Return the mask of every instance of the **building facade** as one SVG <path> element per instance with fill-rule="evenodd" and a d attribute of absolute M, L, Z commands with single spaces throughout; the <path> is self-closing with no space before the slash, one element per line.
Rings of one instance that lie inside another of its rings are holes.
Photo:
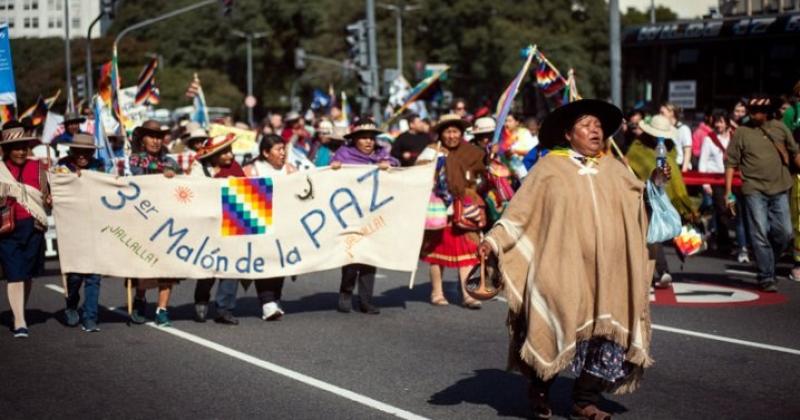
<path fill-rule="evenodd" d="M 8 23 L 10 38 L 26 38 L 65 37 L 66 25 L 69 25 L 70 38 L 86 37 L 90 24 L 101 13 L 103 0 L 0 0 L 0 23 Z M 108 25 L 104 18 L 93 30 L 92 38 L 98 38 Z M 69 4 L 69 22 L 66 22 L 65 9 L 65 4 Z"/>

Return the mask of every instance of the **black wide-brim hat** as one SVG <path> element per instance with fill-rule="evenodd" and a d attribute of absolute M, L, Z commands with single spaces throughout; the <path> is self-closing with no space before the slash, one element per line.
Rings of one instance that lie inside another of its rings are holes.
<path fill-rule="evenodd" d="M 599 119 L 602 127 L 604 138 L 608 138 L 614 135 L 620 128 L 623 120 L 623 113 L 618 107 L 603 100 L 591 99 L 581 99 L 557 108 L 546 117 L 542 123 L 539 133 L 539 142 L 542 147 L 550 149 L 566 143 L 565 133 L 572 128 L 575 122 L 582 116 L 591 115 Z"/>

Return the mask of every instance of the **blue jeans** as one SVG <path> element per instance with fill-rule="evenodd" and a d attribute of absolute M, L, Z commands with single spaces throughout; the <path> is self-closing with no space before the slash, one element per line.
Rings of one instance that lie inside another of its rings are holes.
<path fill-rule="evenodd" d="M 235 308 L 237 291 L 238 289 L 239 279 L 219 279 L 215 299 L 218 310 L 230 312 Z"/>
<path fill-rule="evenodd" d="M 747 248 L 748 245 L 746 221 L 747 213 L 744 197 L 741 193 L 736 194 L 737 199 L 736 208 L 736 215 L 734 218 L 737 245 L 739 249 Z"/>
<path fill-rule="evenodd" d="M 773 195 L 768 195 L 756 192 L 745 196 L 747 211 L 747 219 L 751 242 L 758 269 L 758 281 L 775 281 L 775 267 L 776 261 L 789 244 L 792 238 L 792 228 L 789 210 L 788 194 L 785 192 Z"/>
<path fill-rule="evenodd" d="M 70 309 L 78 309 L 78 305 L 80 300 L 80 290 L 82 283 L 84 287 L 84 301 L 82 309 L 82 316 L 83 320 L 90 320 L 97 321 L 98 315 L 98 305 L 101 276 L 96 274 L 89 274 L 67 273 L 67 281 L 68 295 L 66 299 L 66 306 Z"/>

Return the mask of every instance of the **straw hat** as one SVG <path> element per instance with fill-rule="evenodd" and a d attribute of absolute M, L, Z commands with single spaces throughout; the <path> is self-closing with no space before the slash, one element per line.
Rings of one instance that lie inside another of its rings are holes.
<path fill-rule="evenodd" d="M 233 144 L 236 140 L 236 136 L 232 133 L 227 133 L 229 134 L 216 136 L 208 138 L 201 148 L 198 151 L 196 155 L 196 159 L 206 159 L 220 152 Z"/>
<path fill-rule="evenodd" d="M 673 140 L 677 138 L 677 130 L 671 123 L 667 117 L 660 115 L 655 115 L 648 119 L 644 119 L 639 122 L 639 127 L 646 133 L 657 138 L 671 139 Z"/>
<path fill-rule="evenodd" d="M 287 123 L 292 122 L 297 120 L 301 117 L 299 113 L 295 111 L 291 111 L 286 114 L 284 118 L 284 122 Z"/>
<path fill-rule="evenodd" d="M 491 133 L 495 133 L 494 132 L 496 128 L 496 123 L 493 117 L 483 117 L 476 119 L 472 128 L 472 134 L 475 135 Z"/>
<path fill-rule="evenodd" d="M 566 142 L 565 133 L 572 128 L 575 122 L 582 116 L 590 115 L 600 119 L 604 138 L 612 137 L 619 129 L 622 123 L 623 117 L 622 111 L 617 107 L 603 100 L 591 99 L 582 99 L 567 104 L 556 109 L 547 116 L 542 123 L 539 134 L 540 145 L 544 148 L 553 148 Z"/>
<path fill-rule="evenodd" d="M 76 133 L 73 137 L 71 143 L 65 144 L 71 148 L 84 149 L 96 149 L 97 147 L 95 144 L 93 136 L 86 133 Z"/>
<path fill-rule="evenodd" d="M 162 129 L 161 124 L 154 120 L 146 120 L 141 126 L 137 127 L 133 130 L 133 137 L 135 141 L 141 141 L 142 137 L 146 135 L 161 138 L 165 137 L 169 131 Z"/>
<path fill-rule="evenodd" d="M 40 143 L 41 141 L 33 132 L 27 131 L 24 127 L 18 126 L 13 127 L 4 128 L 0 135 L 0 146 L 5 146 L 9 144 L 25 142 L 30 143 Z"/>
<path fill-rule="evenodd" d="M 361 135 L 366 134 L 376 137 L 384 132 L 380 131 L 372 120 L 367 119 L 366 121 L 360 122 L 353 126 L 349 133 L 343 136 L 344 138 L 350 140 L 356 137 Z"/>
<path fill-rule="evenodd" d="M 459 115 L 451 113 L 452 114 L 446 114 L 441 117 L 438 122 L 433 128 L 434 131 L 438 133 L 451 126 L 455 126 L 463 132 L 471 125 L 467 121 L 462 119 Z"/>
<path fill-rule="evenodd" d="M 338 126 L 333 126 L 330 136 L 331 141 L 345 141 L 348 130 L 347 127 L 336 125 Z"/>
<path fill-rule="evenodd" d="M 82 123 L 86 121 L 86 118 L 76 112 L 67 112 L 64 117 L 63 124 L 66 125 L 73 123 Z"/>
<path fill-rule="evenodd" d="M 181 141 L 188 144 L 193 141 L 201 140 L 206 141 L 209 137 L 208 132 L 204 129 L 197 123 L 194 123 L 186 126 L 187 132 L 181 137 Z"/>

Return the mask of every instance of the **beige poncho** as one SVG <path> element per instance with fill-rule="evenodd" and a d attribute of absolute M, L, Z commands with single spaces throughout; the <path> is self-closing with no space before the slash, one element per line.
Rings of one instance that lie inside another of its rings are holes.
<path fill-rule="evenodd" d="M 652 363 L 649 353 L 651 327 L 649 317 L 649 289 L 653 267 L 646 250 L 646 218 L 643 202 L 643 184 L 620 163 L 610 156 L 601 157 L 596 164 L 583 165 L 572 157 L 551 153 L 542 159 L 527 177 L 502 217 L 486 237 L 498 256 L 509 306 L 509 327 L 511 335 L 509 367 L 527 371 L 522 362 L 543 379 L 549 379 L 569 366 L 575 354 L 576 343 L 594 337 L 604 337 L 626 348 L 626 360 L 635 366 L 634 373 L 616 384 L 616 393 L 629 392 L 636 388 L 643 369 Z"/>

